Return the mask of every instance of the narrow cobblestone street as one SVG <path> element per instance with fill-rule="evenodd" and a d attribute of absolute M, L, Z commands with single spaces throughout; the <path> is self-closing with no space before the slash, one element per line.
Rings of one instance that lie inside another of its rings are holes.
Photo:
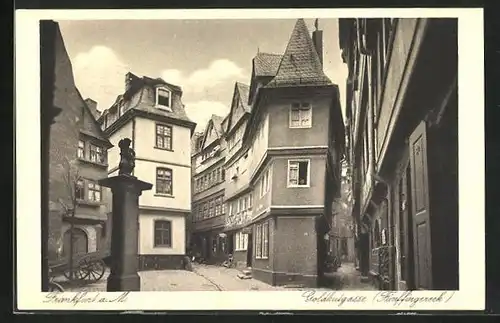
<path fill-rule="evenodd" d="M 357 290 L 355 291 L 364 290 L 375 290 L 374 286 L 368 283 L 361 282 L 361 274 L 355 268 L 354 263 L 344 263 L 338 270 L 335 274 L 339 280 L 340 290 Z"/>
<path fill-rule="evenodd" d="M 241 272 L 233 268 L 227 268 L 219 266 L 203 265 L 198 264 L 193 267 L 193 271 L 181 270 L 144 271 L 139 273 L 141 280 L 141 291 L 283 291 L 304 290 L 307 288 L 290 288 L 282 286 L 273 286 L 252 278 L 250 279 L 241 279 L 236 276 Z M 374 288 L 369 284 L 361 282 L 361 277 L 352 264 L 347 263 L 342 265 L 334 275 L 339 282 L 338 287 L 343 290 L 373 290 Z M 66 291 L 71 292 L 82 291 L 95 292 L 99 291 L 106 292 L 106 283 L 109 272 L 107 270 L 105 274 L 99 282 L 83 286 L 71 287 L 65 287 Z M 327 288 L 318 288 L 318 290 L 332 290 Z M 63 278 L 58 279 L 64 285 Z"/>
<path fill-rule="evenodd" d="M 141 291 L 249 291 L 253 290 L 258 291 L 287 290 L 291 290 L 290 288 L 280 287 L 275 287 L 254 279 L 241 279 L 236 276 L 241 272 L 236 269 L 217 266 L 199 265 L 195 265 L 192 271 L 178 270 L 144 271 L 139 273 L 141 280 Z M 65 288 L 67 292 L 84 291 L 93 292 L 102 291 L 106 291 L 106 281 L 109 273 L 107 270 L 105 274 L 99 282 L 83 286 Z"/>

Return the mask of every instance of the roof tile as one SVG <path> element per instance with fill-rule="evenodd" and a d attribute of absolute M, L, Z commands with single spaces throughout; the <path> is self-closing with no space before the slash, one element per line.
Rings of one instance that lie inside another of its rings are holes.
<path fill-rule="evenodd" d="M 279 65 L 276 75 L 265 87 L 298 86 L 314 85 L 315 86 L 332 84 L 330 79 L 324 73 L 323 68 L 306 25 L 303 19 L 298 19 L 290 37 L 287 47 Z"/>
<path fill-rule="evenodd" d="M 279 66 L 282 56 L 283 55 L 277 54 L 259 52 L 253 59 L 255 72 L 255 76 L 275 76 Z"/>

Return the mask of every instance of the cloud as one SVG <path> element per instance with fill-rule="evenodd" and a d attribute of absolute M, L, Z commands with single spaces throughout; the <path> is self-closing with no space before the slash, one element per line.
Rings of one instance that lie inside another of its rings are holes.
<path fill-rule="evenodd" d="M 78 54 L 75 58 L 72 63 L 75 82 L 84 97 L 89 97 L 98 102 L 98 109 L 101 111 L 110 107 L 114 102 L 117 95 L 124 92 L 124 79 L 125 75 L 129 70 L 127 65 L 118 57 L 113 50 L 105 46 L 93 46 L 89 51 Z"/>
<path fill-rule="evenodd" d="M 197 123 L 196 131 L 203 131 L 212 114 L 224 117 L 229 113 L 229 106 L 218 101 L 214 101 L 202 100 L 203 101 L 187 102 L 186 101 L 185 106 L 186 112 L 189 118 L 193 121 Z"/>
<path fill-rule="evenodd" d="M 168 69 L 161 72 L 161 77 L 166 81 L 181 86 L 185 92 L 198 93 L 203 92 L 221 85 L 223 83 L 228 81 L 233 82 L 247 77 L 243 69 L 233 62 L 227 59 L 219 59 L 214 61 L 206 68 L 196 70 L 190 74 L 186 75 L 177 69 Z"/>

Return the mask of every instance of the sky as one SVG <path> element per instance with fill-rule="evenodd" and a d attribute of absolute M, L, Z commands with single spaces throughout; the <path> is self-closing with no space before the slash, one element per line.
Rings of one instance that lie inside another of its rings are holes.
<path fill-rule="evenodd" d="M 183 87 L 183 100 L 189 118 L 197 123 L 197 131 L 202 131 L 212 114 L 224 116 L 229 112 L 235 81 L 249 84 L 251 75 L 251 65 L 252 59 L 258 51 L 263 52 L 283 54 L 296 21 L 295 19 L 236 19 L 212 20 L 84 20 L 58 21 L 68 54 L 71 61 L 76 84 L 84 98 L 88 97 L 98 102 L 98 109 L 102 111 L 110 107 L 118 95 L 124 92 L 125 74 L 129 71 L 139 76 L 162 77 L 165 81 Z M 338 86 L 341 93 L 342 111 L 345 106 L 345 86 L 347 74 L 347 66 L 342 62 L 338 42 L 338 30 L 337 19 L 319 19 L 319 29 L 323 30 L 324 68 L 326 75 Z M 314 31 L 314 19 L 305 19 L 310 32 Z"/>

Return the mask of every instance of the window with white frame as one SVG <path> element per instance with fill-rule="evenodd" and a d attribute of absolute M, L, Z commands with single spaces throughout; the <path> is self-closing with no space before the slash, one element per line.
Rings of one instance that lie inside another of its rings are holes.
<path fill-rule="evenodd" d="M 78 146 L 78 158 L 84 159 L 85 157 L 85 145 L 84 141 L 80 140 L 79 139 Z"/>
<path fill-rule="evenodd" d="M 290 121 L 289 128 L 308 128 L 312 126 L 312 109 L 310 103 L 303 102 L 301 103 L 292 103 L 290 110 Z"/>
<path fill-rule="evenodd" d="M 171 247 L 172 245 L 172 225 L 170 221 L 160 220 L 156 220 L 154 223 L 154 247 Z"/>
<path fill-rule="evenodd" d="M 159 194 L 172 195 L 173 193 L 172 186 L 172 170 L 167 168 L 157 168 L 156 175 L 156 193 Z"/>
<path fill-rule="evenodd" d="M 172 127 L 167 125 L 160 124 L 156 124 L 156 146 L 154 147 L 167 150 L 172 150 Z"/>
<path fill-rule="evenodd" d="M 91 181 L 89 181 L 88 184 L 88 200 L 94 202 L 100 202 L 101 200 L 101 186 L 95 182 Z"/>
<path fill-rule="evenodd" d="M 270 181 L 270 169 L 268 169 L 261 178 L 260 181 L 259 186 L 260 184 L 260 197 L 264 196 L 268 191 L 269 193 Z"/>
<path fill-rule="evenodd" d="M 97 163 L 105 163 L 105 155 L 102 147 L 92 144 L 90 144 L 90 161 Z"/>
<path fill-rule="evenodd" d="M 248 235 L 241 232 L 239 232 L 235 234 L 235 251 L 242 251 L 247 250 L 248 246 Z"/>
<path fill-rule="evenodd" d="M 255 251 L 256 259 L 260 259 L 262 256 L 262 227 L 261 225 L 257 225 L 255 229 L 256 231 L 255 236 L 256 234 Z"/>
<path fill-rule="evenodd" d="M 163 87 L 159 87 L 157 88 L 156 89 L 156 105 L 161 108 L 168 109 L 166 110 L 171 110 L 171 91 Z"/>
<path fill-rule="evenodd" d="M 288 187 L 305 187 L 309 186 L 310 182 L 310 160 L 288 160 Z"/>
<path fill-rule="evenodd" d="M 265 222 L 257 225 L 256 228 L 256 241 L 255 245 L 256 249 L 256 259 L 268 259 L 269 255 L 269 222 L 267 221 Z"/>

